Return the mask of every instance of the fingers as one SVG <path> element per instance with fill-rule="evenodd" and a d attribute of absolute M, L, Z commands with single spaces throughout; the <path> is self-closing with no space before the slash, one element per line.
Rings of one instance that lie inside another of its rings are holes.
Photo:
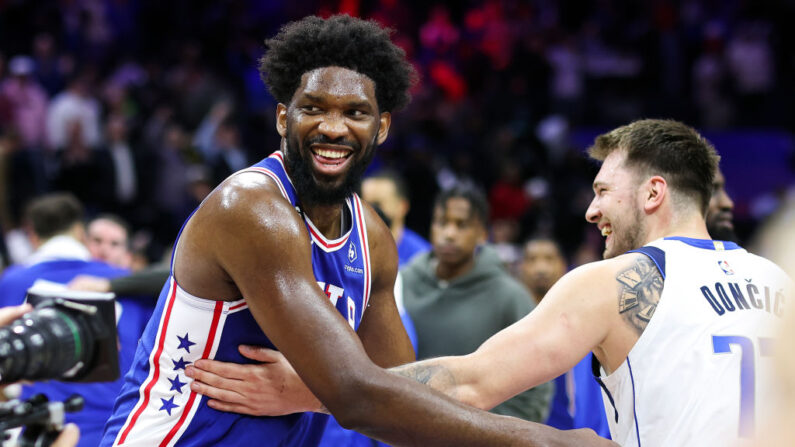
<path fill-rule="evenodd" d="M 230 403 L 240 404 L 246 401 L 246 397 L 244 395 L 237 392 L 212 386 L 205 383 L 194 381 L 190 385 L 191 390 L 197 393 L 208 397 L 212 399 L 215 399 Z"/>
<path fill-rule="evenodd" d="M 261 362 L 272 363 L 282 361 L 285 357 L 278 351 L 259 346 L 243 345 L 239 345 L 239 351 L 244 357 Z"/>
<path fill-rule="evenodd" d="M 221 378 L 237 379 L 239 380 L 247 378 L 249 372 L 247 366 L 239 364 L 207 359 L 201 359 L 194 362 L 195 369 L 210 373 Z M 203 378 L 199 380 L 205 381 Z"/>
<path fill-rule="evenodd" d="M 226 402 L 220 400 L 210 399 L 207 404 L 212 408 L 220 411 L 231 412 L 256 416 L 261 416 L 254 409 L 242 404 Z"/>
<path fill-rule="evenodd" d="M 51 447 L 72 447 L 76 446 L 79 439 L 79 429 L 74 423 L 70 423 L 65 425 L 63 430 L 56 440 L 51 445 Z"/>
<path fill-rule="evenodd" d="M 32 310 L 32 306 L 27 303 L 17 306 L 12 306 L 0 308 L 0 325 L 5 325 L 10 323 L 16 319 L 20 317 L 26 313 Z"/>

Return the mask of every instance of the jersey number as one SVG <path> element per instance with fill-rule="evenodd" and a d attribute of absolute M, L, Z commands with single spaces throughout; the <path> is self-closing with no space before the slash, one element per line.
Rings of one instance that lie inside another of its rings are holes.
<path fill-rule="evenodd" d="M 739 436 L 745 438 L 753 438 L 755 431 L 755 364 L 754 343 L 750 338 L 742 336 L 724 336 L 712 335 L 713 353 L 720 354 L 731 353 L 731 345 L 739 346 L 741 358 L 740 383 L 740 403 L 739 426 Z M 772 356 L 773 339 L 759 337 L 759 348 L 760 356 Z"/>

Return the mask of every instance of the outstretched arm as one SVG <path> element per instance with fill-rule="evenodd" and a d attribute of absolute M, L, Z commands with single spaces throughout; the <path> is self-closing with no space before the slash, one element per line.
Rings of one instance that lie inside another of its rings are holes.
<path fill-rule="evenodd" d="M 393 372 L 429 386 L 455 399 L 479 408 L 488 409 L 527 389 L 552 379 L 568 370 L 605 339 L 608 329 L 617 316 L 615 303 L 616 289 L 615 275 L 610 264 L 600 263 L 578 269 L 568 274 L 554 286 L 536 309 L 521 320 L 490 338 L 474 353 L 464 356 L 434 358 L 393 368 Z M 254 359 L 269 362 L 265 365 L 244 365 L 253 371 L 257 369 L 258 385 L 252 390 L 241 390 L 235 394 L 225 393 L 241 383 L 223 382 L 227 367 L 234 369 L 244 366 L 197 362 L 196 367 L 202 370 L 197 377 L 202 383 L 196 383 L 197 391 L 217 399 L 250 397 L 249 391 L 254 393 L 249 414 L 276 415 L 302 411 L 314 411 L 320 406 L 280 354 L 271 350 L 259 349 Z"/>

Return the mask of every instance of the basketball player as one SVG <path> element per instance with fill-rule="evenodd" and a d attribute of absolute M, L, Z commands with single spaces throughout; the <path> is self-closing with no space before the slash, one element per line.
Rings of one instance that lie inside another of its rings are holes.
<path fill-rule="evenodd" d="M 704 219 L 719 158 L 711 145 L 694 130 L 676 121 L 642 119 L 598 137 L 588 154 L 603 163 L 593 183 L 595 196 L 585 215 L 606 236 L 604 260 L 576 268 L 562 277 L 528 316 L 489 339 L 475 352 L 465 356 L 435 358 L 393 369 L 473 406 L 487 409 L 527 389 L 562 374 L 592 350 L 599 364 L 596 372 L 603 388 L 606 413 L 612 438 L 622 446 L 727 445 L 756 436 L 756 426 L 766 419 L 761 403 L 769 397 L 768 375 L 772 333 L 785 308 L 784 290 L 792 283 L 780 267 L 729 242 L 709 239 Z M 302 398 L 273 401 L 268 415 L 294 411 L 290 405 L 306 397 L 306 389 L 281 374 L 286 371 L 279 353 L 269 352 L 271 364 L 259 367 L 277 373 L 257 385 L 261 394 L 246 396 L 253 401 L 276 393 L 265 382 L 279 383 Z M 193 383 L 213 397 L 224 400 L 230 384 L 207 374 L 216 385 Z M 235 371 L 227 365 L 207 362 L 200 366 L 206 372 Z"/>
<path fill-rule="evenodd" d="M 539 445 L 556 439 L 556 445 L 583 445 L 596 436 L 587 432 L 569 433 L 483 412 L 448 399 L 412 381 L 376 367 L 399 364 L 411 358 L 412 351 L 394 303 L 393 290 L 397 267 L 396 247 L 387 227 L 352 191 L 373 156 L 375 147 L 387 138 L 392 112 L 406 104 L 412 71 L 403 54 L 376 23 L 337 15 L 326 20 L 312 16 L 286 26 L 268 43 L 269 49 L 261 62 L 261 72 L 277 101 L 277 130 L 282 137 L 281 148 L 262 161 L 229 177 L 207 197 L 184 225 L 175 246 L 171 276 L 163 291 L 108 424 L 102 445 L 200 445 L 315 446 L 327 419 L 323 414 L 301 413 L 271 419 L 217 411 L 191 389 L 184 369 L 202 357 L 244 363 L 237 345 L 247 343 L 279 348 L 315 396 L 344 426 L 396 445 Z"/>

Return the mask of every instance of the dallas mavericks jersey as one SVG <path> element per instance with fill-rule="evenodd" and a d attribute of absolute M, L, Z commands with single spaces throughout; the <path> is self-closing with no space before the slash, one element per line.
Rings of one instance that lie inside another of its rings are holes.
<path fill-rule="evenodd" d="M 782 270 L 768 260 L 749 253 L 732 242 L 678 238 L 664 238 L 636 250 L 649 256 L 657 265 L 664 279 L 664 287 L 653 317 L 621 366 L 609 376 L 597 378 L 603 383 L 605 408 L 613 440 L 624 446 L 728 446 L 753 437 L 765 418 L 765 410 L 770 402 L 772 358 L 772 340 L 778 320 L 783 314 L 785 303 L 784 292 L 792 284 Z"/>
<path fill-rule="evenodd" d="M 185 367 L 201 358 L 240 363 L 253 363 L 238 353 L 239 344 L 248 344 L 275 348 L 253 318 L 244 299 L 232 302 L 215 301 L 191 295 L 181 288 L 174 278 L 172 262 L 172 275 L 162 291 L 154 314 L 141 339 L 132 368 L 125 377 L 125 383 L 106 427 L 102 445 L 185 446 L 245 445 L 258 446 L 316 445 L 321 436 L 328 417 L 320 414 L 301 413 L 280 417 L 255 417 L 218 411 L 206 406 L 206 399 L 190 390 L 191 379 L 184 375 Z M 327 240 L 306 217 L 305 222 L 312 241 L 312 263 L 316 280 L 338 311 L 343 315 L 354 330 L 358 328 L 370 294 L 371 274 L 366 230 L 361 200 L 354 195 L 346 199 L 344 212 L 348 212 L 352 223 L 346 234 L 335 240 Z M 285 170 L 281 152 L 276 152 L 257 164 L 240 172 L 259 172 L 270 177 L 293 206 L 298 206 L 296 192 Z"/>

